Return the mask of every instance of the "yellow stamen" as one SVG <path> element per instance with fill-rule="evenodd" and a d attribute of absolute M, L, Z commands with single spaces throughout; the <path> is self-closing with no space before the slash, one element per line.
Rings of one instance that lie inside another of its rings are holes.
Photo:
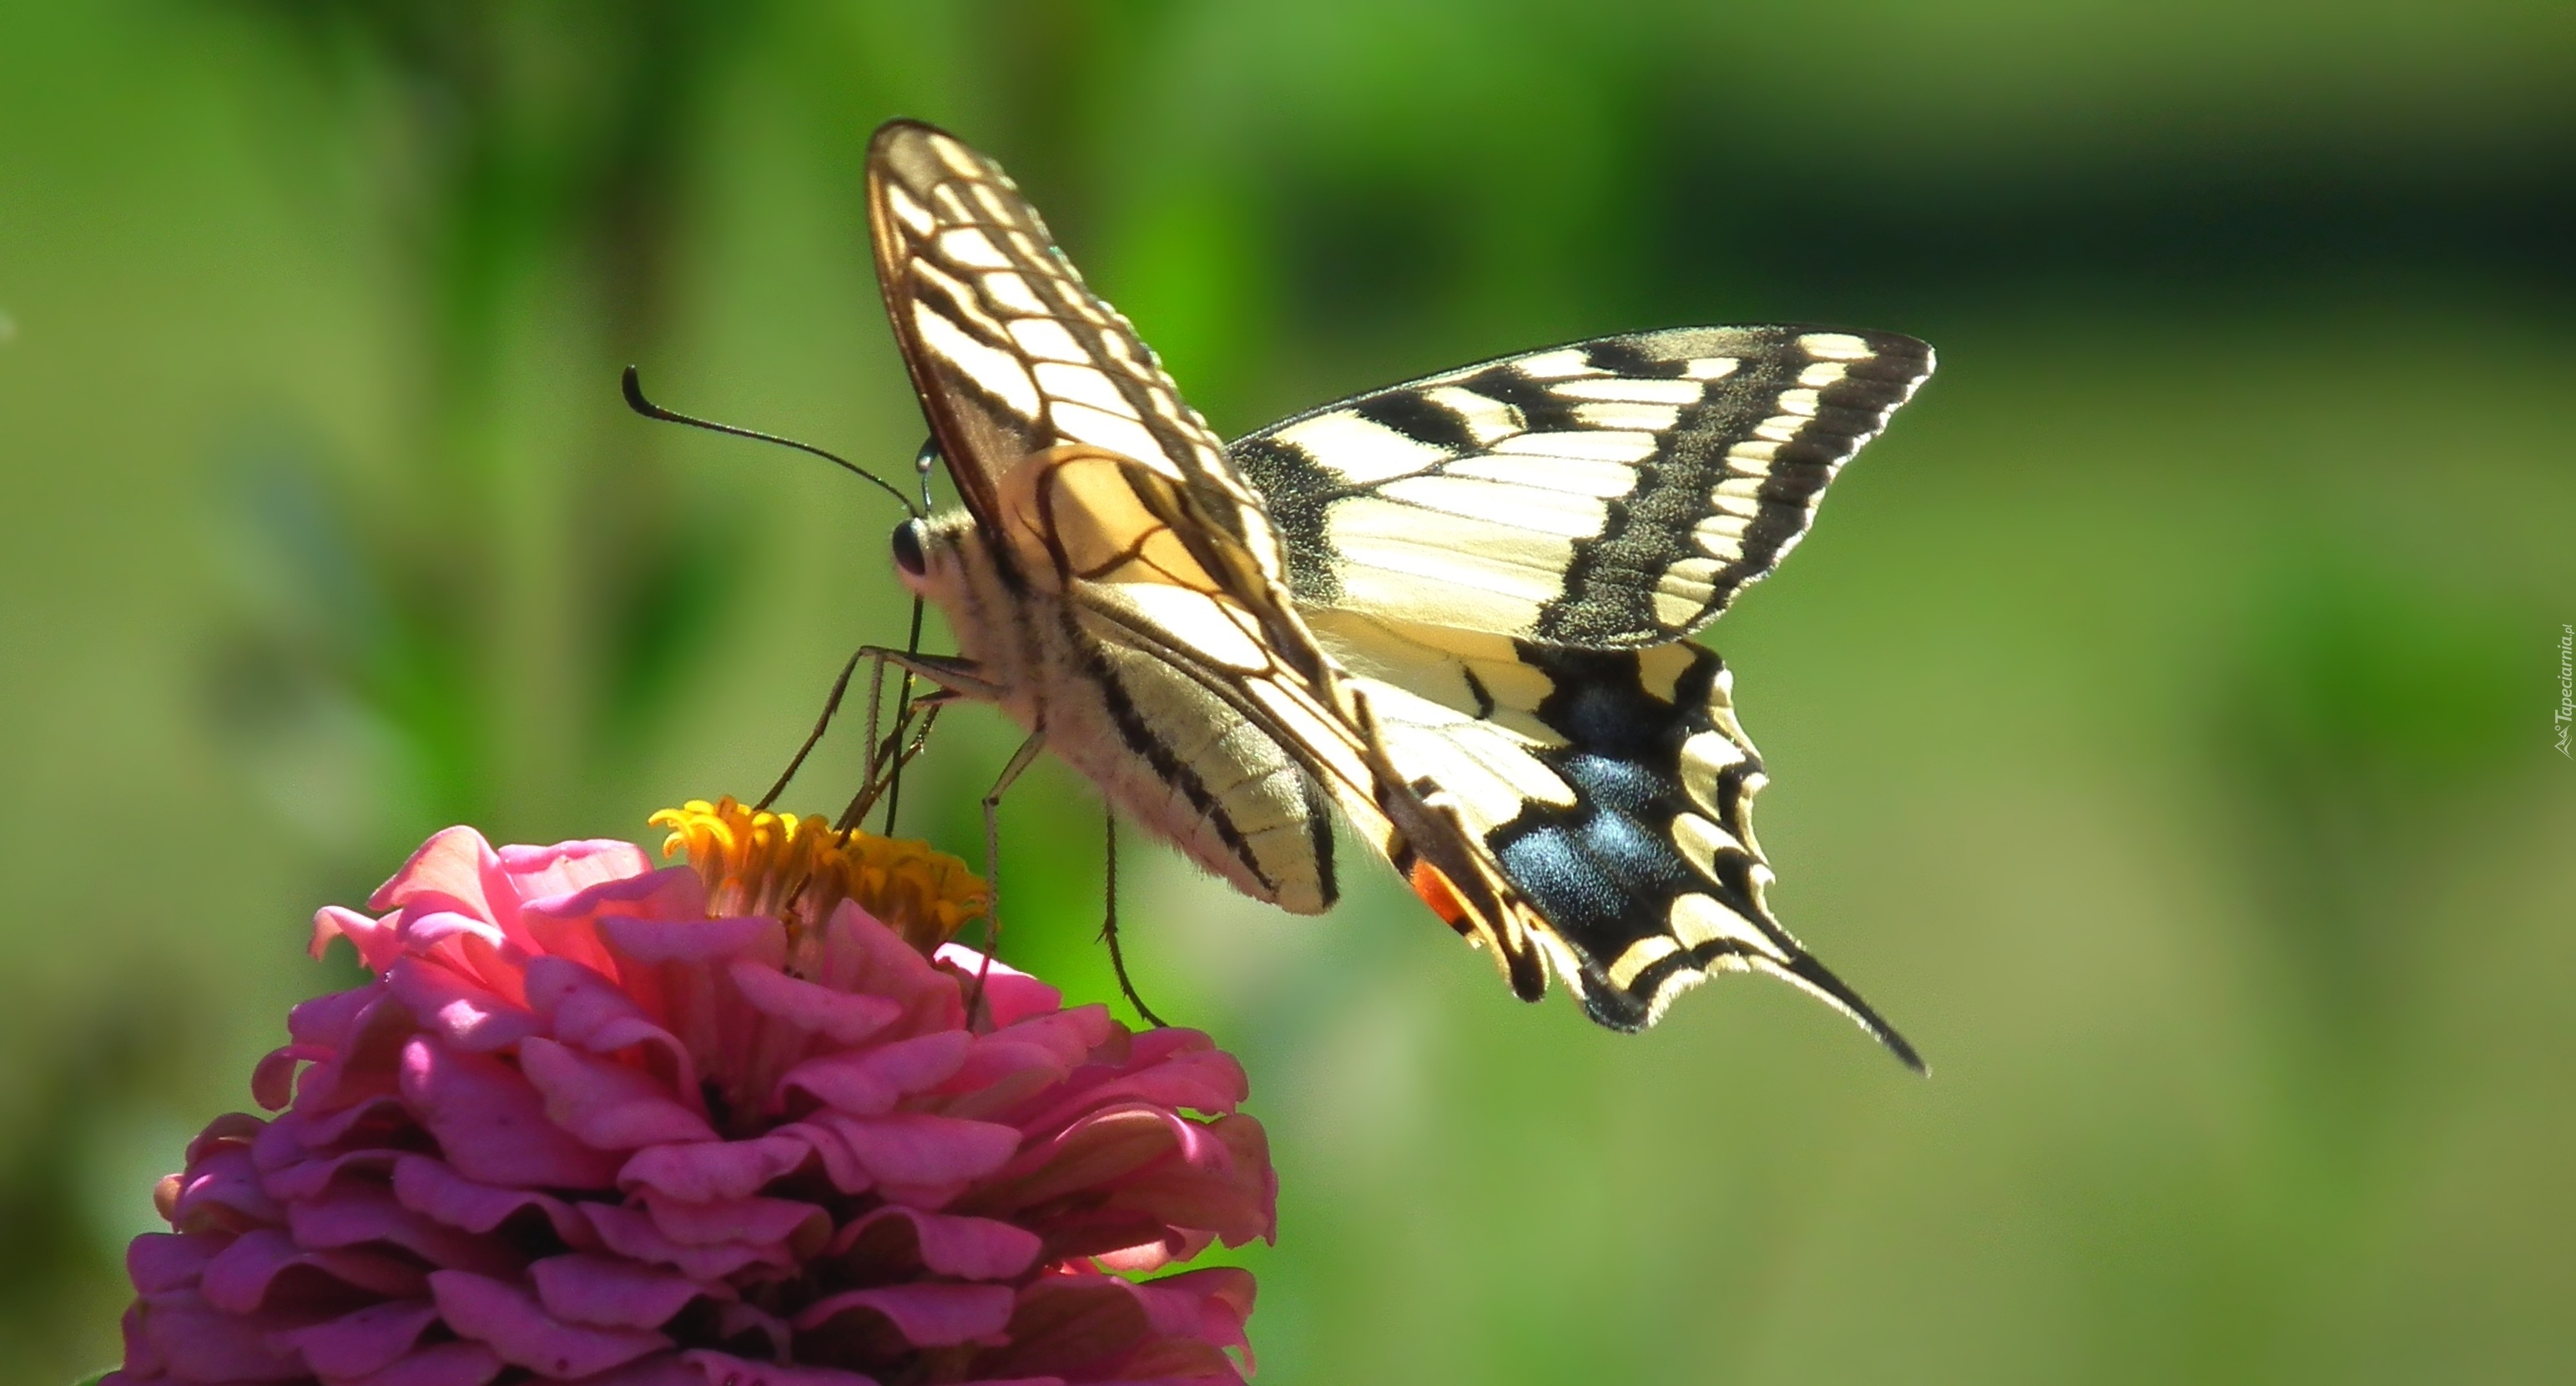
<path fill-rule="evenodd" d="M 700 799 L 652 815 L 649 824 L 672 829 L 662 849 L 665 857 L 684 853 L 708 887 L 710 912 L 720 915 L 772 914 L 787 922 L 793 940 L 826 918 L 842 899 L 850 899 L 927 954 L 988 908 L 988 887 L 957 859 L 920 842 L 833 831 L 826 819 L 750 809 L 728 796 L 711 804 Z"/>

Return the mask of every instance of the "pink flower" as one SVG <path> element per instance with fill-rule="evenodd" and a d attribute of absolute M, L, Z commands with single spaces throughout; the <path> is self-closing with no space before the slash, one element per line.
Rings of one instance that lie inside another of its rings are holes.
<path fill-rule="evenodd" d="M 257 1067 L 252 1091 L 274 1118 L 227 1115 L 209 1125 L 156 1196 L 174 1230 L 133 1241 L 125 1368 L 106 1380 L 456 1386 L 536 1379 L 662 1386 L 856 1386 L 877 1382 L 1242 1380 L 1253 1279 L 1231 1267 L 1134 1277 L 1275 1231 L 1275 1181 L 1239 1064 L 1193 1030 L 1128 1031 L 1097 1005 L 1064 1010 L 1052 988 L 995 964 L 972 1025 L 965 1006 L 983 959 L 943 940 L 983 906 L 980 883 L 919 845 L 835 836 L 818 821 L 751 813 L 726 801 L 665 815 L 694 865 L 658 870 L 625 842 L 494 849 L 465 827 L 437 834 L 370 901 L 375 917 L 331 907 L 318 916 L 315 947 L 347 937 L 375 979 L 294 1008 L 289 1042 Z"/>

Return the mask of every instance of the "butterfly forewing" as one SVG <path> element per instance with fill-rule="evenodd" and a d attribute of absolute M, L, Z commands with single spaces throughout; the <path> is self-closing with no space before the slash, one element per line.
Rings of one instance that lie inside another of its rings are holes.
<path fill-rule="evenodd" d="M 1665 644 L 1708 624 L 1740 588 L 1768 573 L 1805 533 L 1823 488 L 1932 370 L 1931 350 L 1907 336 L 1794 326 L 1679 329 L 1607 338 L 1497 360 L 1359 396 L 1267 428 L 1230 445 L 1284 536 L 1291 586 L 1300 601 L 1407 621 L 1498 633 L 1584 649 Z"/>
<path fill-rule="evenodd" d="M 895 121 L 877 131 L 869 156 L 869 206 L 881 288 L 918 393 L 968 506 L 987 524 L 995 521 L 996 479 L 1024 457 L 1061 445 L 1087 445 L 1134 458 L 1188 486 L 1204 508 L 1272 575 L 1279 571 L 1278 547 L 1255 498 L 1211 432 L 1125 317 L 1090 290 L 1001 166 L 948 134 L 915 122 Z"/>

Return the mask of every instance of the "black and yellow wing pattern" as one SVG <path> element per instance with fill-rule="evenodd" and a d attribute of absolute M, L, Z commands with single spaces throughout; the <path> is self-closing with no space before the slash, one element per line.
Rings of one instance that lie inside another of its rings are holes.
<path fill-rule="evenodd" d="M 870 212 L 889 315 L 968 515 L 911 526 L 897 563 L 959 632 L 961 684 L 999 703 L 1151 831 L 1256 897 L 1311 911 L 1333 900 L 1328 802 L 1459 932 L 1490 949 L 1516 993 L 1534 1000 L 1554 972 L 1605 1026 L 1644 1029 L 1680 991 L 1716 970 L 1772 972 L 1839 1006 L 1911 1064 L 1914 1051 L 1782 928 L 1763 899 L 1770 876 L 1749 823 L 1762 763 L 1734 717 L 1727 669 L 1687 639 L 1799 542 L 1827 482 L 1931 371 L 1930 350 L 1906 337 L 1811 327 L 1688 328 L 1600 339 L 1496 360 L 1345 400 L 1222 445 L 1124 318 L 1087 287 L 998 164 L 931 126 L 892 122 L 870 150 Z"/>
<path fill-rule="evenodd" d="M 871 142 L 868 211 L 890 318 L 926 415 L 968 507 L 987 525 L 997 522 L 999 477 L 1022 459 L 1055 446 L 1088 446 L 1134 459 L 1186 488 L 1205 515 L 1228 531 L 1269 576 L 1279 573 L 1279 550 L 1254 495 L 1207 426 L 1124 315 L 1091 290 L 1004 170 L 993 160 L 933 126 L 899 119 L 880 128 Z"/>

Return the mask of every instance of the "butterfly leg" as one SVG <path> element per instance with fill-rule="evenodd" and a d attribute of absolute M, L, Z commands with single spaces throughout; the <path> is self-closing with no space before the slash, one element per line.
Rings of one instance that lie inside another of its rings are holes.
<path fill-rule="evenodd" d="M 1001 701 L 1002 686 L 980 675 L 981 666 L 973 661 L 956 657 L 929 655 L 879 646 L 867 646 L 861 648 L 860 655 L 927 680 L 955 696 L 984 701 Z"/>
<path fill-rule="evenodd" d="M 1118 932 L 1117 911 L 1117 822 L 1114 809 L 1106 811 L 1104 924 L 1101 937 L 1106 944 L 1118 983 L 1124 996 L 1147 1023 L 1157 1028 L 1169 1028 L 1169 1023 L 1160 1018 L 1141 998 L 1131 980 L 1124 961 Z"/>
<path fill-rule="evenodd" d="M 864 646 L 853 655 L 853 665 L 862 658 L 872 664 L 869 704 L 867 757 L 860 790 L 836 823 L 836 830 L 849 833 L 880 796 L 893 797 L 902 768 L 920 750 L 931 721 L 926 717 L 913 745 L 906 749 L 901 742 L 913 711 L 957 696 L 997 701 L 1000 687 L 980 676 L 973 661 L 881 646 Z M 907 677 L 898 704 L 895 728 L 880 741 L 878 733 L 883 677 L 888 665 L 903 671 Z M 912 676 L 937 684 L 938 691 L 915 701 L 909 687 Z M 842 684 L 835 687 L 834 702 L 839 701 L 851 672 L 845 670 Z M 889 802 L 885 832 L 892 833 L 894 802 Z M 891 765 L 891 774 L 879 775 L 879 767 Z"/>
<path fill-rule="evenodd" d="M 993 956 L 998 952 L 1002 926 L 998 865 L 998 807 L 1005 793 L 1046 745 L 1046 733 L 1042 727 L 1034 731 L 1021 743 L 981 802 L 985 847 L 985 868 L 988 930 L 981 964 L 966 1009 L 969 1025 L 980 1003 Z"/>
<path fill-rule="evenodd" d="M 810 732 L 774 783 L 754 806 L 755 810 L 766 810 L 776 801 L 817 745 L 838 711 L 857 667 L 865 655 L 865 650 L 853 653 L 840 672 L 830 691 L 823 709 Z"/>
<path fill-rule="evenodd" d="M 835 825 L 835 830 L 845 834 L 853 831 L 881 796 L 891 796 L 903 770 L 924 748 L 946 700 L 936 693 L 921 697 L 907 710 L 904 719 L 878 744 L 871 758 L 874 766 L 882 768 L 864 775 L 862 786 Z M 913 736 L 908 744 L 902 743 L 901 737 L 910 728 Z M 916 730 L 911 718 L 913 713 L 920 714 Z M 888 828 L 892 828 L 890 806 Z"/>
<path fill-rule="evenodd" d="M 901 774 L 907 757 L 898 754 L 887 780 L 887 805 L 881 833 L 890 837 L 894 833 L 900 801 Z M 924 599 L 917 594 L 913 599 L 906 651 L 910 653 L 919 653 L 925 608 Z M 895 719 L 898 739 L 912 709 L 912 682 L 908 675 L 898 697 Z M 872 690 L 871 755 L 875 746 Z M 935 712 L 924 722 L 923 735 L 926 739 L 930 720 L 935 720 Z M 880 660 L 876 674 L 881 678 L 884 666 Z"/>

